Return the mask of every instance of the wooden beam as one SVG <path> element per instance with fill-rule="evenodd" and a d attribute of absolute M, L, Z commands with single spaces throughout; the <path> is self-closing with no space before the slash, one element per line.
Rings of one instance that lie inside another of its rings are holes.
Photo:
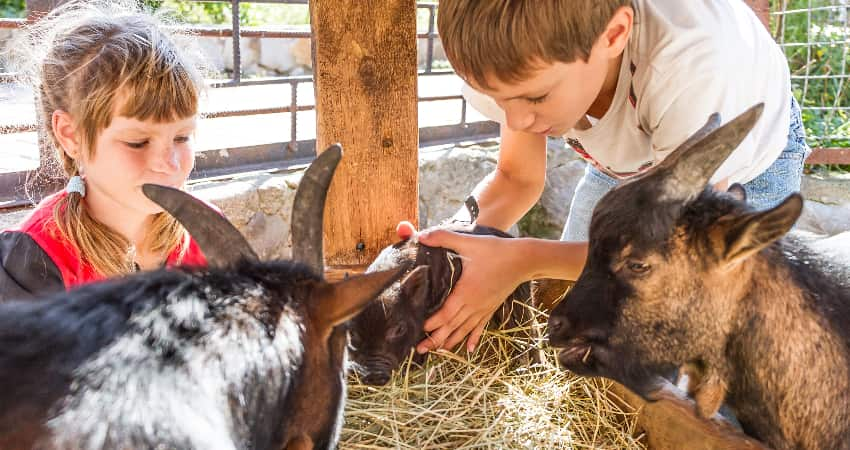
<path fill-rule="evenodd" d="M 806 160 L 806 164 L 850 164 L 850 148 L 815 148 L 810 156 Z"/>
<path fill-rule="evenodd" d="M 374 259 L 382 248 L 396 240 L 395 227 L 399 220 L 418 221 L 418 159 L 416 11 L 415 0 L 309 0 L 315 44 L 315 87 L 317 118 L 317 150 L 336 142 L 342 143 L 344 154 L 329 192 L 324 221 L 326 266 L 362 267 Z"/>

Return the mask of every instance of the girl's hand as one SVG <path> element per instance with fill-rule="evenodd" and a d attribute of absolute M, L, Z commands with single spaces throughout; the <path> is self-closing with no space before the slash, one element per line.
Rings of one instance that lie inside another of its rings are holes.
<path fill-rule="evenodd" d="M 519 240 L 490 236 L 468 235 L 441 230 L 419 234 L 419 241 L 426 245 L 451 249 L 461 255 L 463 267 L 462 275 L 441 308 L 424 323 L 424 330 L 431 336 L 418 344 L 417 351 L 423 353 L 441 348 L 453 348 L 469 335 L 467 350 L 472 353 L 479 342 L 484 329 L 493 314 L 518 285 L 526 280 L 520 253 L 517 246 Z"/>

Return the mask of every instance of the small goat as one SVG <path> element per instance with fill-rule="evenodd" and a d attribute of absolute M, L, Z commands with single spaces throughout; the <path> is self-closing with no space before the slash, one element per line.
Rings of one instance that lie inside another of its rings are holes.
<path fill-rule="evenodd" d="M 706 188 L 709 178 L 751 130 L 763 110 L 760 104 L 719 128 L 719 115 L 713 115 L 706 125 L 659 165 L 641 177 L 612 190 L 601 200 L 592 217 L 589 254 L 583 273 L 549 318 L 550 345 L 561 347 L 559 362 L 579 374 L 612 378 L 650 401 L 662 397 L 667 384 L 660 377 L 685 364 L 700 374 L 701 383 L 693 389 L 701 415 L 712 416 L 725 399 L 747 433 L 778 449 L 850 449 L 850 268 L 822 258 L 793 237 L 783 237 L 801 213 L 802 197 L 795 193 L 771 210 L 755 211 L 746 205 L 740 185 L 723 194 Z"/>
<path fill-rule="evenodd" d="M 391 374 L 410 354 L 415 345 L 427 336 L 422 328 L 426 319 L 439 309 L 462 273 L 462 259 L 451 250 L 421 245 L 415 238 L 402 241 L 384 248 L 366 272 L 391 269 L 407 265 L 429 267 L 428 278 L 407 278 L 395 283 L 351 321 L 350 330 L 352 360 L 362 382 L 371 385 L 384 385 L 390 380 Z M 528 301 L 530 297 L 529 283 L 522 283 L 505 302 L 492 321 L 513 328 L 530 323 L 533 319 L 529 309 L 513 301 Z M 478 214 L 478 206 L 473 197 L 469 197 L 466 202 L 471 222 L 455 222 L 432 227 L 468 234 L 491 235 L 507 238 L 514 237 L 498 229 L 475 224 Z M 424 363 L 426 355 L 416 355 L 412 360 L 419 364 Z"/>
<path fill-rule="evenodd" d="M 322 281 L 322 217 L 326 192 L 342 150 L 336 145 L 322 153 L 304 175 L 296 193 L 292 229 L 295 261 L 260 262 L 238 231 L 218 213 L 182 191 L 151 185 L 143 186 L 146 195 L 176 217 L 193 234 L 210 262 L 210 269 L 161 270 L 87 286 L 37 302 L 11 302 L 0 305 L 0 384 L 7 386 L 0 394 L 0 448 L 86 449 L 168 448 L 225 449 L 336 448 L 345 394 L 344 371 L 347 337 L 343 324 L 404 272 L 404 267 L 331 284 Z M 421 276 L 423 269 L 407 277 Z"/>

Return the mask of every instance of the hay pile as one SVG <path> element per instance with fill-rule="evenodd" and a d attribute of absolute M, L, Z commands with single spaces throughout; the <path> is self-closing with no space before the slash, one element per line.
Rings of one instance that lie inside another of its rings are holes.
<path fill-rule="evenodd" d="M 526 330 L 489 330 L 475 353 L 469 357 L 443 351 L 431 354 L 424 369 L 406 364 L 396 373 L 388 385 L 376 388 L 359 384 L 355 378 L 351 378 L 340 447 L 346 449 L 396 448 L 401 449 L 547 449 L 551 448 L 582 449 L 643 449 L 643 445 L 634 438 L 635 416 L 610 400 L 606 394 L 609 382 L 584 379 L 558 369 L 553 350 L 546 350 L 540 364 L 528 365 L 528 356 L 534 348 Z"/>

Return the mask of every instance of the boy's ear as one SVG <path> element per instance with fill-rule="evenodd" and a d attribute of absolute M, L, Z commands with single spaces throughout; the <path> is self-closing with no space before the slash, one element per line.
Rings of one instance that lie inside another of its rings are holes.
<path fill-rule="evenodd" d="M 803 205 L 802 197 L 796 193 L 791 195 L 780 204 L 770 210 L 752 212 L 725 222 L 720 227 L 722 264 L 727 267 L 731 267 L 755 253 L 766 247 L 783 236 L 789 231 L 801 214 Z"/>
<path fill-rule="evenodd" d="M 617 9 L 600 37 L 609 57 L 614 58 L 619 56 L 625 48 L 628 43 L 633 27 L 634 9 L 629 6 L 624 6 Z"/>
<path fill-rule="evenodd" d="M 80 156 L 80 140 L 75 125 L 71 116 L 66 112 L 62 110 L 55 110 L 52 115 L 52 126 L 53 132 L 57 140 L 66 154 L 73 159 L 79 160 Z"/>

